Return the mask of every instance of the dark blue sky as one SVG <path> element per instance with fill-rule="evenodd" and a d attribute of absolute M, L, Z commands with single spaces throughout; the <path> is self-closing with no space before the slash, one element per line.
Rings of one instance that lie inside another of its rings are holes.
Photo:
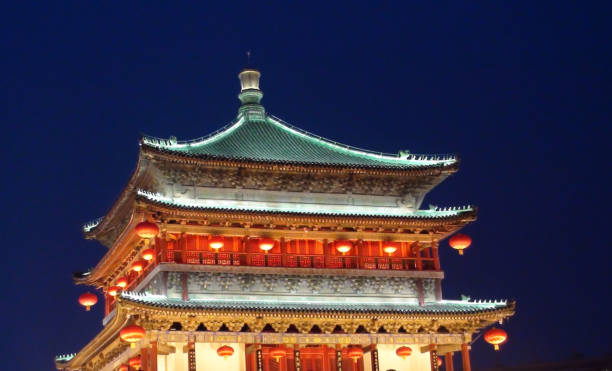
<path fill-rule="evenodd" d="M 54 354 L 77 351 L 101 329 L 102 304 L 86 314 L 75 302 L 84 288 L 72 285 L 70 272 L 94 266 L 106 249 L 81 237 L 79 224 L 105 214 L 135 168 L 139 133 L 187 139 L 207 134 L 232 120 L 237 112 L 239 84 L 236 75 L 245 64 L 245 50 L 253 50 L 252 64 L 261 70 L 266 110 L 301 128 L 347 144 L 389 152 L 405 149 L 418 153 L 460 153 L 461 170 L 437 188 L 424 201 L 442 206 L 473 204 L 479 206 L 479 220 L 466 229 L 475 242 L 462 258 L 444 244 L 440 257 L 447 274 L 442 287 L 448 299 L 464 294 L 483 299 L 512 298 L 518 300 L 517 314 L 505 327 L 511 337 L 500 356 L 505 363 L 566 358 L 576 351 L 592 355 L 605 353 L 611 348 L 609 198 L 608 194 L 611 82 L 610 7 L 601 2 L 481 2 L 477 5 L 457 2 L 417 5 L 368 5 L 357 2 L 324 2 L 292 7 L 257 2 L 176 7 L 130 2 L 13 2 L 0 8 L 0 43 L 2 47 L 0 86 L 4 135 L 2 149 L 2 225 L 5 316 L 0 351 L 7 370 L 51 370 Z M 480 340 L 473 346 L 473 363 L 477 369 L 494 364 L 493 351 Z"/>

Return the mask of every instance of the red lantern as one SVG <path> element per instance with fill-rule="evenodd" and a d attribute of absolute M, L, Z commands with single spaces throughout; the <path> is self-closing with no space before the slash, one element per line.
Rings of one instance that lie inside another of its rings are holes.
<path fill-rule="evenodd" d="M 96 304 L 98 300 L 97 296 L 95 294 L 88 292 L 87 292 L 80 295 L 78 300 L 80 304 L 86 308 L 86 311 L 90 311 L 90 307 Z"/>
<path fill-rule="evenodd" d="M 496 328 L 491 328 L 491 329 L 487 331 L 484 335 L 484 340 L 493 345 L 495 350 L 498 351 L 499 349 L 499 345 L 506 342 L 508 336 L 506 332 L 502 329 Z"/>
<path fill-rule="evenodd" d="M 412 351 L 411 347 L 403 346 L 396 349 L 396 355 L 400 357 L 405 360 L 406 358 L 407 357 L 411 355 Z"/>
<path fill-rule="evenodd" d="M 397 251 L 397 245 L 391 242 L 385 242 L 383 246 L 383 251 L 389 255 L 390 256 Z"/>
<path fill-rule="evenodd" d="M 363 357 L 364 352 L 362 348 L 360 347 L 355 346 L 351 346 L 347 348 L 347 355 L 348 357 L 353 359 L 356 364 L 358 360 Z"/>
<path fill-rule="evenodd" d="M 110 286 L 107 290 L 107 294 L 113 297 L 117 296 L 118 293 L 121 289 L 121 287 L 117 286 Z"/>
<path fill-rule="evenodd" d="M 135 261 L 131 266 L 131 270 L 132 270 L 139 273 L 142 271 L 145 265 L 145 262 L 141 261 Z"/>
<path fill-rule="evenodd" d="M 443 362 L 441 357 L 439 355 L 437 358 L 437 366 L 438 368 L 442 366 Z"/>
<path fill-rule="evenodd" d="M 270 238 L 263 238 L 259 240 L 259 248 L 266 253 L 273 248 L 275 244 L 275 240 L 274 240 Z"/>
<path fill-rule="evenodd" d="M 137 357 L 130 358 L 128 362 L 128 364 L 130 367 L 135 369 L 138 370 L 141 368 L 141 357 L 139 356 L 135 356 Z"/>
<path fill-rule="evenodd" d="M 146 221 L 139 223 L 135 226 L 135 230 L 137 234 L 140 238 L 147 239 L 151 239 L 155 237 L 156 237 L 159 232 L 159 227 L 154 223 Z"/>
<path fill-rule="evenodd" d="M 149 249 L 146 249 L 141 252 L 141 257 L 146 261 L 152 261 L 155 255 L 155 250 L 151 248 L 147 248 Z"/>
<path fill-rule="evenodd" d="M 336 250 L 344 255 L 349 252 L 352 248 L 353 245 L 351 241 L 336 241 L 335 246 L 336 244 Z"/>
<path fill-rule="evenodd" d="M 121 365 L 118 369 L 118 371 L 129 371 L 129 366 L 127 365 Z"/>
<path fill-rule="evenodd" d="M 470 246 L 472 241 L 470 237 L 468 235 L 462 234 L 457 234 L 450 238 L 449 243 L 450 246 L 455 249 L 458 250 L 459 255 L 463 255 L 463 249 L 464 249 Z"/>
<path fill-rule="evenodd" d="M 128 279 L 125 277 L 121 277 L 117 279 L 116 284 L 117 286 L 121 288 L 125 288 L 128 284 Z"/>
<path fill-rule="evenodd" d="M 229 358 L 228 357 L 233 355 L 234 351 L 234 350 L 232 347 L 224 345 L 224 346 L 219 347 L 217 350 L 217 354 L 225 359 Z"/>
<path fill-rule="evenodd" d="M 276 362 L 280 362 L 280 359 L 286 356 L 286 351 L 285 349 L 280 347 L 277 347 L 270 350 L 270 356 L 276 360 Z"/>
<path fill-rule="evenodd" d="M 223 236 L 213 236 L 209 241 L 209 245 L 212 249 L 217 250 L 221 249 L 224 245 L 224 240 Z"/>
<path fill-rule="evenodd" d="M 135 325 L 129 325 L 125 327 L 120 331 L 120 339 L 128 343 L 130 343 L 130 347 L 134 348 L 136 343 L 143 339 L 146 335 L 146 331 L 141 326 Z"/>

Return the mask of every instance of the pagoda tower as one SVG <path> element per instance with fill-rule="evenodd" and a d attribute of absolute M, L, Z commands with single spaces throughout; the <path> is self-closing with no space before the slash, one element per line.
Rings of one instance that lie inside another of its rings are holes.
<path fill-rule="evenodd" d="M 447 371 L 453 371 L 452 353 L 460 353 L 464 370 L 470 370 L 469 346 L 476 333 L 514 314 L 514 301 L 443 300 L 441 282 L 444 277 L 438 254 L 440 242 L 477 218 L 475 207 L 420 208 L 426 193 L 459 169 L 457 156 L 418 155 L 402 152 L 395 155 L 364 150 L 331 141 L 297 128 L 266 112 L 261 104 L 260 71 L 245 68 L 239 75 L 241 85 L 239 114 L 230 124 L 207 136 L 189 141 L 142 136 L 136 170 L 106 215 L 83 226 L 84 237 L 97 240 L 109 249 L 92 270 L 74 275 L 76 284 L 91 286 L 104 298 L 104 328 L 76 354 L 55 357 L 58 370 L 234 371 L 321 371 L 438 370 L 443 357 Z M 84 305 L 96 304 L 90 295 L 81 299 Z"/>

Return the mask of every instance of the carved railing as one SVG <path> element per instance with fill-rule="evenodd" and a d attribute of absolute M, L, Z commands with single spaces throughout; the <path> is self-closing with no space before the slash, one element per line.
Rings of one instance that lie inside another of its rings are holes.
<path fill-rule="evenodd" d="M 158 258 L 158 262 L 168 262 L 182 264 L 207 265 L 238 266 L 273 267 L 296 268 L 345 269 L 390 270 L 436 270 L 436 258 L 418 257 L 368 256 L 359 256 L 341 255 L 331 256 L 319 254 L 314 255 L 302 254 L 253 253 L 243 252 L 216 252 L 203 250 L 161 249 Z"/>

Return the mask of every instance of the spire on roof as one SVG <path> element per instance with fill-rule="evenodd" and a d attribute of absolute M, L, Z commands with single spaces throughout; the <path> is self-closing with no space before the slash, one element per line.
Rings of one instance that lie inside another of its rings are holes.
<path fill-rule="evenodd" d="M 246 114 L 246 116 L 252 116 L 249 114 L 256 114 L 252 118 L 256 119 L 256 117 L 265 117 L 265 109 L 259 104 L 263 96 L 263 92 L 259 88 L 259 82 L 261 74 L 258 70 L 249 67 L 244 69 L 239 73 L 238 77 L 241 83 L 241 90 L 238 97 L 242 103 L 238 113 Z"/>

